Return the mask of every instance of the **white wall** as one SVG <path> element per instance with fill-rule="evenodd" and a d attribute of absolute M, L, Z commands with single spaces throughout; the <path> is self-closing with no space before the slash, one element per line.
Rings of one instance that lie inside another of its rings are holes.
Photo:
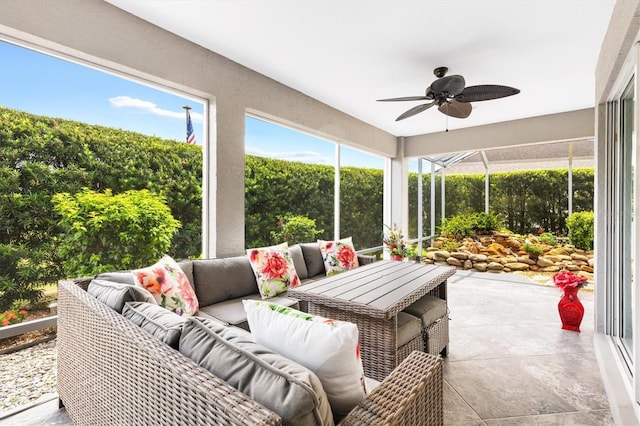
<path fill-rule="evenodd" d="M 107 3 L 97 0 L 73 0 L 55 1 L 33 0 L 0 0 L 0 37 L 89 63 L 197 96 L 209 100 L 212 114 L 205 152 L 205 164 L 209 171 L 209 180 L 203 183 L 209 197 L 205 208 L 204 237 L 209 243 L 207 255 L 219 257 L 243 253 L 244 248 L 244 119 L 246 111 L 255 111 L 315 134 L 387 157 L 396 155 L 395 137 L 227 59 L 126 13 Z"/>

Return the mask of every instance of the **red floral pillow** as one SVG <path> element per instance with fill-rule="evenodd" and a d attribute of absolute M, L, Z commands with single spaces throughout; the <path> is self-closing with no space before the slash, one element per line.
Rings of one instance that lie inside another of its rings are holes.
<path fill-rule="evenodd" d="M 191 316 L 196 314 L 199 309 L 198 301 L 194 291 L 190 284 L 186 275 L 174 259 L 166 255 L 155 264 L 149 267 L 132 271 L 135 284 L 148 290 L 153 296 L 159 305 L 179 315 Z"/>
<path fill-rule="evenodd" d="M 329 276 L 352 269 L 359 267 L 359 264 L 356 252 L 352 242 L 352 237 L 348 237 L 337 241 L 330 241 L 318 240 L 324 263 L 326 275 Z"/>
<path fill-rule="evenodd" d="M 288 250 L 288 245 L 286 242 L 276 246 L 248 249 L 247 253 L 258 284 L 259 291 L 263 299 L 273 297 L 286 291 L 290 287 L 295 287 L 301 284 L 295 269 L 293 262 Z"/>

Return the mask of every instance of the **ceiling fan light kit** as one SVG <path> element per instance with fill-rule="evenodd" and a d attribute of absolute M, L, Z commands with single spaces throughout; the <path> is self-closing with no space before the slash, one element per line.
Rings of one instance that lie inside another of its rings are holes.
<path fill-rule="evenodd" d="M 396 122 L 415 115 L 437 105 L 440 112 L 448 116 L 456 118 L 467 118 L 472 110 L 471 102 L 490 100 L 514 95 L 520 93 L 520 89 L 499 85 L 479 85 L 466 87 L 464 77 L 460 75 L 445 76 L 448 71 L 448 67 L 439 67 L 434 69 L 434 74 L 437 78 L 426 90 L 424 96 L 416 96 L 382 99 L 377 100 L 383 102 L 408 101 L 417 101 L 428 100 L 432 102 L 413 107 L 397 117 Z"/>

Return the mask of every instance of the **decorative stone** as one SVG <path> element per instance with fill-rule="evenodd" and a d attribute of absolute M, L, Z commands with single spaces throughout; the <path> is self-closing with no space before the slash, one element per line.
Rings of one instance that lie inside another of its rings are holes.
<path fill-rule="evenodd" d="M 512 271 L 524 271 L 529 270 L 529 265 L 525 263 L 517 262 L 511 262 L 504 265 L 504 266 Z"/>
<path fill-rule="evenodd" d="M 485 254 L 473 254 L 469 256 L 469 260 L 470 260 L 475 263 L 476 262 L 486 262 L 488 258 L 487 257 Z"/>
<path fill-rule="evenodd" d="M 491 262 L 487 265 L 487 269 L 490 271 L 502 271 L 504 268 L 502 264 L 497 262 Z"/>
<path fill-rule="evenodd" d="M 573 259 L 568 255 L 557 255 L 558 258 L 562 261 L 566 260 L 568 261 L 572 261 Z"/>
<path fill-rule="evenodd" d="M 537 261 L 536 263 L 539 267 L 543 268 L 553 266 L 554 264 L 554 262 L 550 259 L 549 259 L 545 256 L 540 256 Z"/>
<path fill-rule="evenodd" d="M 491 243 L 487 248 L 488 253 L 492 255 L 504 256 L 508 254 L 508 252 L 506 248 L 502 245 L 498 243 Z"/>
<path fill-rule="evenodd" d="M 573 272 L 578 271 L 581 269 L 579 266 L 572 264 L 568 264 L 564 267 L 568 270 Z"/>
<path fill-rule="evenodd" d="M 586 256 L 582 254 L 576 253 L 574 253 L 569 256 L 574 260 L 586 262 L 588 262 L 589 258 Z"/>
<path fill-rule="evenodd" d="M 591 267 L 587 265 L 584 265 L 580 267 L 580 270 L 583 271 L 591 273 L 595 272 L 593 271 L 595 270 Z"/>
<path fill-rule="evenodd" d="M 553 266 L 542 267 L 538 270 L 541 272 L 558 272 L 560 269 L 560 267 L 555 265 L 551 265 Z"/>
<path fill-rule="evenodd" d="M 569 254 L 567 250 L 566 249 L 561 247 L 558 247 L 551 250 L 546 254 L 549 255 L 567 255 Z"/>
<path fill-rule="evenodd" d="M 466 270 L 473 268 L 473 262 L 470 260 L 468 259 L 464 261 L 463 268 Z"/>
<path fill-rule="evenodd" d="M 536 263 L 537 262 L 527 256 L 518 256 L 516 259 L 516 261 L 520 263 L 524 263 L 528 265 L 535 265 Z"/>
<path fill-rule="evenodd" d="M 423 258 L 422 259 L 421 263 L 426 264 L 434 264 L 434 260 L 433 259 L 425 258 L 427 257 Z"/>
<path fill-rule="evenodd" d="M 488 268 L 488 264 L 484 262 L 480 262 L 478 263 L 474 263 L 473 265 L 473 269 L 475 269 L 481 272 L 486 272 Z"/>
<path fill-rule="evenodd" d="M 450 257 L 446 259 L 447 264 L 448 264 L 452 266 L 460 267 L 463 265 L 462 261 L 454 257 Z"/>
<path fill-rule="evenodd" d="M 451 252 L 451 257 L 453 257 L 460 260 L 467 260 L 469 257 L 470 256 L 466 253 L 458 251 L 459 252 Z"/>
<path fill-rule="evenodd" d="M 435 252 L 434 251 L 435 260 L 440 261 L 445 261 L 450 257 L 450 253 L 448 251 L 444 250 L 440 250 Z"/>
<path fill-rule="evenodd" d="M 553 263 L 558 263 L 562 261 L 562 260 L 560 257 L 555 255 L 551 255 L 547 253 L 544 256 L 546 259 Z"/>
<path fill-rule="evenodd" d="M 431 251 L 428 251 L 426 255 L 426 258 L 433 261 L 436 260 L 435 252 Z"/>

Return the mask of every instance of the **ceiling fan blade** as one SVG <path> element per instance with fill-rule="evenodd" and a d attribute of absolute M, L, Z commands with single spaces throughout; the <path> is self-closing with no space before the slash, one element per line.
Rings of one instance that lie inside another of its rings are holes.
<path fill-rule="evenodd" d="M 472 102 L 496 99 L 514 95 L 520 93 L 520 89 L 513 88 L 508 86 L 494 85 L 478 85 L 466 87 L 460 94 L 458 94 L 454 99 L 459 102 Z"/>
<path fill-rule="evenodd" d="M 427 100 L 432 99 L 432 98 L 424 96 L 411 96 L 407 97 L 390 98 L 386 99 L 378 99 L 377 101 L 381 102 L 398 101 L 410 101 Z"/>
<path fill-rule="evenodd" d="M 465 82 L 464 78 L 460 75 L 451 75 L 433 81 L 430 87 L 431 91 L 435 94 L 447 93 L 448 96 L 452 97 L 458 95 L 462 93 L 465 87 Z"/>
<path fill-rule="evenodd" d="M 399 121 L 407 118 L 417 114 L 428 109 L 437 103 L 435 101 L 430 103 L 426 104 L 419 105 L 408 110 L 399 116 L 395 121 Z"/>
<path fill-rule="evenodd" d="M 472 110 L 472 105 L 469 103 L 463 103 L 452 100 L 446 102 L 439 106 L 438 110 L 446 115 L 456 118 L 461 118 L 459 119 L 467 118 L 470 114 Z"/>

